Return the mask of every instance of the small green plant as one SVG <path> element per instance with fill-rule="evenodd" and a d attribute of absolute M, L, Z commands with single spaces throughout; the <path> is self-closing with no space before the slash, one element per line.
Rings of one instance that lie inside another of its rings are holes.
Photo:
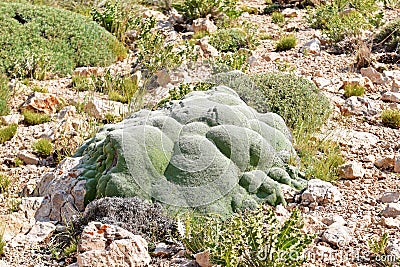
<path fill-rule="evenodd" d="M 280 38 L 276 44 L 275 48 L 277 52 L 278 51 L 286 51 L 291 49 L 295 47 L 297 42 L 295 35 L 291 34 L 287 35 L 285 35 Z"/>
<path fill-rule="evenodd" d="M 0 174 L 0 194 L 5 193 L 8 188 L 11 183 L 11 180 L 9 176 L 4 174 Z"/>
<path fill-rule="evenodd" d="M 92 88 L 93 86 L 90 81 L 90 78 L 78 75 L 74 75 L 73 77 L 72 75 L 71 86 L 72 88 L 78 91 L 86 91 Z"/>
<path fill-rule="evenodd" d="M 241 5 L 240 8 L 243 12 L 246 12 L 250 14 L 258 14 L 258 9 L 257 7 L 253 7 L 245 5 Z"/>
<path fill-rule="evenodd" d="M 19 198 L 10 198 L 9 200 L 8 198 L 7 207 L 9 212 L 11 213 L 16 212 L 20 210 L 20 205 L 22 202 L 23 201 Z"/>
<path fill-rule="evenodd" d="M 24 165 L 23 159 L 22 161 L 20 158 L 16 157 L 14 159 L 14 166 L 16 167 L 20 167 Z"/>
<path fill-rule="evenodd" d="M 44 87 L 42 87 L 38 85 L 33 85 L 35 86 L 32 86 L 31 90 L 35 92 L 44 93 L 48 93 L 48 89 Z"/>
<path fill-rule="evenodd" d="M 212 67 L 213 69 L 213 73 L 217 73 L 224 72 L 232 70 L 239 70 L 243 72 L 247 71 L 249 67 L 248 59 L 248 55 L 244 53 L 240 53 L 236 52 L 234 53 L 227 53 L 219 57 L 213 59 L 213 63 Z"/>
<path fill-rule="evenodd" d="M 376 263 L 378 266 L 387 267 L 394 266 L 396 265 L 392 265 L 392 263 L 387 260 L 386 259 L 386 249 L 388 242 L 389 235 L 386 231 L 381 237 L 377 238 L 373 238 L 369 240 L 368 241 L 368 246 L 372 255 L 373 259 Z"/>
<path fill-rule="evenodd" d="M 272 3 L 271 1 L 271 3 L 267 3 L 266 7 L 264 9 L 264 14 L 270 15 L 271 14 L 274 12 L 279 11 L 280 9 L 280 5 L 276 3 Z"/>
<path fill-rule="evenodd" d="M 276 12 L 276 11 L 272 13 L 271 16 L 272 21 L 274 24 L 283 25 L 285 21 L 285 17 L 284 16 L 281 12 Z"/>
<path fill-rule="evenodd" d="M 11 125 L 7 126 L 5 126 L 0 128 L 0 144 L 10 140 L 14 137 L 17 131 L 18 125 L 14 124 Z"/>
<path fill-rule="evenodd" d="M 352 96 L 363 96 L 365 92 L 365 88 L 362 86 L 355 84 L 350 84 L 345 86 L 344 87 L 344 94 L 345 98 L 348 98 Z"/>
<path fill-rule="evenodd" d="M 259 40 L 271 40 L 272 38 L 271 34 L 264 32 L 260 33 L 258 36 Z"/>
<path fill-rule="evenodd" d="M 387 24 L 377 35 L 374 40 L 375 45 L 378 46 L 383 46 L 387 52 L 393 52 L 398 51 L 400 44 L 400 19 L 395 19 L 395 20 Z"/>
<path fill-rule="evenodd" d="M 218 51 L 223 52 L 235 52 L 239 50 L 241 48 L 249 48 L 249 45 L 247 41 L 247 37 L 245 31 L 242 29 L 220 29 L 211 35 L 210 42 L 211 45 L 215 47 Z"/>
<path fill-rule="evenodd" d="M 66 229 L 63 231 L 57 232 L 52 236 L 48 245 L 53 259 L 59 260 L 63 257 L 67 257 L 76 252 L 79 239 L 78 233 L 74 226 L 71 222 L 66 222 Z"/>
<path fill-rule="evenodd" d="M 38 140 L 32 145 L 33 150 L 39 155 L 42 156 L 50 156 L 53 150 L 53 146 L 50 140 L 46 139 L 47 138 L 43 138 Z"/>
<path fill-rule="evenodd" d="M 10 97 L 10 92 L 8 84 L 8 78 L 4 75 L 0 73 L 0 116 L 8 115 L 8 114 L 10 110 L 8 105 L 8 101 Z"/>
<path fill-rule="evenodd" d="M 195 33 L 192 38 L 195 39 L 200 39 L 208 35 L 209 33 L 206 31 L 199 31 Z"/>
<path fill-rule="evenodd" d="M 215 17 L 222 13 L 226 15 L 230 19 L 234 19 L 238 18 L 241 14 L 241 10 L 236 7 L 237 0 L 184 0 L 183 3 L 177 3 L 173 5 L 176 9 L 182 13 L 187 20 L 194 20 L 200 18 L 205 18 L 207 15 L 211 15 Z"/>
<path fill-rule="evenodd" d="M 105 117 L 104 123 L 109 124 L 113 123 L 117 123 L 121 121 L 122 119 L 122 117 L 121 116 L 117 116 L 109 113 L 107 113 L 106 112 Z"/>
<path fill-rule="evenodd" d="M 303 253 L 309 244 L 311 244 L 314 237 L 302 232 L 303 224 L 301 215 L 298 210 L 293 211 L 290 217 L 284 222 L 280 224 L 272 210 L 260 207 L 256 210 L 247 210 L 242 213 L 237 213 L 228 218 L 223 218 L 213 215 L 206 217 L 195 215 L 190 215 L 185 218 L 185 231 L 182 235 L 182 240 L 186 248 L 193 254 L 209 250 L 211 263 L 223 266 L 258 266 L 262 267 L 273 266 L 301 266 L 304 261 Z"/>
<path fill-rule="evenodd" d="M 22 111 L 22 115 L 24 116 L 24 122 L 28 125 L 33 126 L 31 125 L 36 125 L 44 123 L 49 122 L 51 119 L 49 115 L 36 112 L 25 109 L 25 110 Z"/>
<path fill-rule="evenodd" d="M 280 72 L 294 72 L 296 69 L 296 67 L 291 65 L 288 61 L 276 61 L 275 64 L 277 68 Z"/>
<path fill-rule="evenodd" d="M 382 123 L 386 126 L 392 128 L 400 128 L 400 111 L 396 109 L 390 109 L 388 110 L 384 110 L 381 115 Z"/>

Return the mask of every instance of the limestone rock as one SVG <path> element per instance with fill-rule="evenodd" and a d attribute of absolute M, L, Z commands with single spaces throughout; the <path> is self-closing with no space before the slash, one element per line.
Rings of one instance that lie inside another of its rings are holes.
<path fill-rule="evenodd" d="M 104 70 L 103 68 L 95 67 L 78 67 L 73 71 L 72 76 L 76 76 L 87 77 L 87 78 L 93 76 L 100 76 L 104 75 Z"/>
<path fill-rule="evenodd" d="M 207 251 L 201 252 L 194 255 L 196 261 L 200 267 L 211 267 L 212 265 L 210 261 L 210 254 L 208 250 Z"/>
<path fill-rule="evenodd" d="M 3 125 L 7 125 L 18 124 L 24 119 L 22 115 L 18 114 L 11 114 L 13 115 L 1 116 L 1 122 Z"/>
<path fill-rule="evenodd" d="M 395 163 L 395 158 L 392 156 L 384 156 L 386 157 L 379 158 L 379 159 L 375 161 L 374 165 L 379 168 L 388 169 L 390 169 L 394 167 Z"/>
<path fill-rule="evenodd" d="M 294 18 L 292 17 L 297 17 L 298 15 L 298 11 L 296 9 L 290 8 L 286 8 L 281 12 L 285 17 Z"/>
<path fill-rule="evenodd" d="M 60 110 L 57 116 L 58 121 L 59 120 L 62 120 L 71 117 L 75 117 L 77 113 L 76 107 L 74 106 L 66 106 Z"/>
<path fill-rule="evenodd" d="M 393 238 L 389 238 L 386 247 L 385 251 L 388 256 L 392 256 L 391 258 L 396 260 L 400 259 L 400 241 L 397 239 Z"/>
<path fill-rule="evenodd" d="M 323 219 L 322 222 L 329 226 L 335 223 L 335 224 L 340 225 L 345 225 L 346 223 L 345 219 L 341 216 L 336 214 L 335 215 Z"/>
<path fill-rule="evenodd" d="M 394 228 L 400 228 L 400 220 L 396 218 L 387 217 L 382 217 L 381 220 L 381 225 L 385 227 L 393 229 Z"/>
<path fill-rule="evenodd" d="M 48 114 L 52 114 L 56 112 L 57 108 L 57 106 L 61 104 L 61 101 L 56 95 L 47 93 L 33 92 L 32 94 L 28 96 L 28 98 L 23 105 L 22 104 L 21 110 L 25 110 L 25 109 L 37 112 Z"/>
<path fill-rule="evenodd" d="M 388 192 L 384 193 L 380 199 L 381 202 L 384 203 L 389 203 L 398 202 L 400 199 L 400 192 L 398 191 L 396 192 Z"/>
<path fill-rule="evenodd" d="M 375 69 L 372 67 L 369 67 L 365 68 L 361 68 L 360 72 L 361 72 L 362 75 L 368 77 L 373 83 L 380 84 L 385 84 L 388 80 L 389 79 L 385 77 Z"/>
<path fill-rule="evenodd" d="M 326 138 L 330 139 L 330 140 L 339 142 L 340 144 L 354 146 L 372 147 L 376 145 L 379 141 L 379 137 L 371 133 L 367 132 L 363 132 L 341 128 L 332 131 Z"/>
<path fill-rule="evenodd" d="M 384 101 L 392 102 L 396 103 L 400 103 L 400 93 L 392 92 L 387 92 L 383 94 L 381 99 Z"/>
<path fill-rule="evenodd" d="M 35 155 L 25 150 L 24 150 L 20 152 L 19 152 L 17 156 L 19 158 L 26 164 L 29 165 L 29 164 L 33 165 L 37 165 L 39 162 L 39 158 Z"/>
<path fill-rule="evenodd" d="M 381 215 L 385 217 L 389 217 L 396 218 L 394 217 L 400 216 L 400 203 L 388 203 L 386 207 L 382 212 Z"/>
<path fill-rule="evenodd" d="M 313 179 L 308 182 L 307 189 L 303 193 L 301 197 L 301 203 L 304 205 L 309 205 L 315 203 L 319 205 L 323 205 L 329 203 L 333 203 L 341 200 L 342 196 L 340 192 L 337 187 L 328 182 L 323 181 L 318 179 Z"/>
<path fill-rule="evenodd" d="M 394 172 L 396 173 L 400 173 L 400 156 L 396 156 L 395 158 L 394 167 Z"/>
<path fill-rule="evenodd" d="M 364 177 L 365 171 L 362 166 L 363 165 L 355 161 L 351 161 L 353 162 L 349 162 L 339 167 L 339 173 L 342 178 L 347 179 L 355 179 Z"/>
<path fill-rule="evenodd" d="M 217 30 L 217 26 L 209 19 L 209 16 L 205 17 L 207 18 L 201 18 L 194 20 L 192 24 L 193 30 L 194 33 L 201 32 L 205 32 L 212 33 L 216 31 Z"/>
<path fill-rule="evenodd" d="M 98 119 L 105 119 L 105 115 L 108 114 L 119 117 L 124 115 L 128 113 L 128 107 L 125 105 L 119 102 L 107 100 L 102 100 L 96 99 L 88 101 L 84 108 L 85 112 L 94 117 Z"/>
<path fill-rule="evenodd" d="M 317 77 L 313 78 L 314 83 L 316 84 L 318 88 L 322 88 L 321 89 L 326 87 L 330 85 L 331 85 L 331 80 L 321 77 Z"/>
<path fill-rule="evenodd" d="M 377 106 L 367 97 L 366 97 L 353 96 L 348 98 L 342 106 L 340 106 L 341 113 L 346 116 L 347 115 L 357 115 L 372 116 L 377 114 L 379 110 Z"/>
<path fill-rule="evenodd" d="M 89 267 L 93 266 L 104 267 L 110 267 L 115 266 L 124 267 L 137 266 L 137 267 L 149 265 L 151 259 L 147 249 L 147 242 L 142 237 L 135 235 L 124 229 L 117 226 L 109 225 L 96 222 L 90 222 L 84 229 L 78 247 L 77 263 L 79 267 Z"/>
<path fill-rule="evenodd" d="M 400 91 L 400 80 L 396 79 L 394 79 L 392 83 L 392 92 L 399 93 Z"/>

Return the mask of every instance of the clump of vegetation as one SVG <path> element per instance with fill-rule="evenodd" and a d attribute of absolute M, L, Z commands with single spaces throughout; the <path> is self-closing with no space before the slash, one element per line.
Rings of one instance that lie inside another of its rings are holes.
<path fill-rule="evenodd" d="M 46 6 L 38 6 L 26 4 L 0 2 L 0 36 L 1 34 L 0 46 L 8 48 L 1 51 L 0 72 L 5 73 L 9 76 L 22 78 L 27 77 L 42 79 L 49 73 L 55 73 L 61 75 L 66 75 L 71 73 L 74 68 L 81 66 L 105 66 L 125 57 L 127 51 L 123 45 L 113 36 L 90 19 L 74 13 Z"/>
<path fill-rule="evenodd" d="M 254 48 L 255 44 L 250 42 L 246 33 L 245 30 L 237 28 L 233 28 L 229 29 L 221 29 L 212 34 L 210 40 L 210 44 L 215 47 L 218 51 L 223 52 L 235 52 L 242 48 Z"/>
<path fill-rule="evenodd" d="M 71 81 L 71 87 L 76 90 L 79 91 L 86 91 L 90 89 L 92 87 L 90 83 L 89 78 L 79 75 L 73 75 Z"/>
<path fill-rule="evenodd" d="M 249 66 L 248 59 L 248 55 L 245 53 L 240 53 L 237 52 L 233 53 L 227 53 L 223 55 L 213 59 L 213 65 L 212 63 L 213 73 L 217 73 L 224 72 L 232 70 L 238 70 L 244 72 L 248 70 Z"/>
<path fill-rule="evenodd" d="M 276 11 L 271 14 L 271 16 L 272 22 L 276 24 L 280 25 L 284 24 L 285 20 L 285 19 L 284 15 L 280 12 L 276 12 Z"/>
<path fill-rule="evenodd" d="M 400 19 L 396 19 L 384 27 L 375 38 L 374 42 L 378 45 L 380 45 L 384 47 L 387 52 L 391 52 L 398 51 L 400 44 Z"/>
<path fill-rule="evenodd" d="M 9 176 L 4 174 L 0 174 L 0 194 L 5 193 L 8 188 L 11 183 L 11 180 Z"/>
<path fill-rule="evenodd" d="M 390 109 L 388 110 L 384 110 L 381 115 L 382 123 L 386 126 L 392 128 L 400 128 L 400 111 L 396 109 Z"/>
<path fill-rule="evenodd" d="M 14 166 L 16 167 L 20 167 L 24 165 L 23 159 L 22 161 L 20 158 L 16 157 L 14 159 Z"/>
<path fill-rule="evenodd" d="M 301 266 L 305 258 L 303 254 L 308 245 L 311 244 L 314 237 L 302 232 L 303 224 L 300 212 L 297 210 L 293 211 L 290 217 L 285 222 L 281 223 L 277 220 L 273 211 L 269 209 L 260 208 L 256 210 L 247 210 L 242 213 L 237 213 L 227 219 L 215 216 L 204 217 L 197 215 L 191 215 L 187 216 L 184 222 L 184 232 L 182 233 L 182 240 L 188 250 L 193 254 L 209 250 L 211 263 L 223 266 Z"/>
<path fill-rule="evenodd" d="M 49 115 L 40 113 L 26 109 L 22 111 L 22 115 L 24 116 L 24 122 L 28 125 L 36 125 L 44 123 L 49 122 L 51 119 Z"/>
<path fill-rule="evenodd" d="M 16 124 L 11 124 L 13 125 L 5 126 L 0 128 L 0 144 L 10 140 L 14 137 L 17 131 L 18 125 Z"/>
<path fill-rule="evenodd" d="M 243 12 L 246 12 L 250 14 L 256 14 L 257 16 L 258 12 L 258 8 L 257 7 L 253 7 L 245 5 L 241 5 L 240 8 Z"/>
<path fill-rule="evenodd" d="M 226 15 L 231 19 L 236 18 L 240 16 L 241 12 L 236 6 L 237 0 L 226 0 L 228 1 L 220 0 L 184 0 L 183 3 L 178 3 L 173 5 L 176 9 L 182 13 L 187 20 L 194 20 L 200 18 L 204 18 L 208 15 L 216 16 L 222 13 Z"/>
<path fill-rule="evenodd" d="M 361 34 L 362 30 L 370 29 L 374 27 L 380 26 L 380 22 L 383 17 L 383 11 L 377 12 L 378 8 L 377 1 L 373 0 L 362 1 L 354 0 L 345 1 L 341 0 L 335 0 L 333 1 L 328 1 L 324 4 L 319 5 L 312 13 L 311 11 L 308 19 L 312 27 L 318 29 L 322 29 L 324 32 L 332 42 L 338 42 L 346 38 L 354 38 Z"/>
<path fill-rule="evenodd" d="M 54 235 L 52 236 L 48 245 L 51 253 L 52 258 L 59 260 L 64 257 L 68 257 L 72 254 L 77 251 L 77 246 L 79 241 L 79 237 L 77 231 L 74 227 L 72 223 L 68 223 L 66 229 L 62 231 L 56 231 Z"/>
<path fill-rule="evenodd" d="M 36 85 L 35 85 L 33 86 L 32 86 L 31 90 L 35 92 L 44 93 L 48 93 L 48 89 L 47 88 Z"/>
<path fill-rule="evenodd" d="M 388 260 L 389 258 L 386 254 L 386 248 L 388 243 L 389 235 L 386 231 L 381 237 L 377 238 L 373 238 L 369 240 L 368 241 L 368 246 L 372 255 L 374 261 L 376 261 L 378 267 L 379 266 L 395 266 Z"/>
<path fill-rule="evenodd" d="M 271 14 L 274 12 L 281 10 L 279 9 L 281 8 L 279 4 L 275 3 L 267 3 L 266 7 L 264 9 L 264 14 L 270 15 Z"/>
<path fill-rule="evenodd" d="M 295 35 L 291 34 L 287 35 L 285 35 L 280 38 L 276 44 L 275 48 L 277 52 L 278 51 L 286 51 L 291 49 L 295 47 L 297 42 Z"/>
<path fill-rule="evenodd" d="M 45 138 L 38 139 L 32 146 L 33 149 L 38 155 L 46 157 L 51 155 L 53 151 L 53 145 L 50 140 L 49 140 Z"/>
<path fill-rule="evenodd" d="M 352 96 L 363 96 L 365 92 L 365 88 L 363 86 L 355 84 L 349 84 L 345 86 L 344 87 L 344 94 L 345 98 L 348 98 Z"/>
<path fill-rule="evenodd" d="M 10 92 L 8 84 L 8 78 L 4 75 L 0 73 L 0 116 L 8 115 L 9 111 L 8 101 L 10 96 Z"/>

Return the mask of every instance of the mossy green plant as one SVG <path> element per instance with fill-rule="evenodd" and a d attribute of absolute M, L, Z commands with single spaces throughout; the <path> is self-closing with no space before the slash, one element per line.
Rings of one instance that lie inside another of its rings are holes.
<path fill-rule="evenodd" d="M 285 20 L 285 19 L 284 15 L 280 12 L 276 12 L 276 11 L 271 14 L 271 19 L 274 24 L 276 24 L 280 25 L 284 24 Z"/>
<path fill-rule="evenodd" d="M 51 120 L 50 116 L 46 114 L 40 113 L 26 109 L 22 111 L 22 115 L 24 116 L 24 123 L 25 123 L 30 126 L 35 125 L 42 124 L 50 121 Z"/>
<path fill-rule="evenodd" d="M 365 88 L 363 86 L 355 84 L 350 84 L 345 86 L 344 87 L 344 94 L 345 98 L 348 98 L 352 96 L 363 96 L 365 92 Z"/>
<path fill-rule="evenodd" d="M 285 35 L 280 38 L 276 44 L 275 48 L 278 52 L 282 51 L 286 51 L 291 49 L 295 47 L 297 42 L 296 36 L 293 34 L 288 34 L 290 35 Z"/>
<path fill-rule="evenodd" d="M 53 145 L 50 140 L 45 138 L 42 138 L 38 140 L 32 145 L 33 150 L 39 155 L 45 157 L 51 155 L 53 151 Z"/>
<path fill-rule="evenodd" d="M 0 116 L 8 115 L 10 110 L 10 109 L 8 105 L 8 101 L 10 97 L 10 90 L 8 84 L 9 80 L 8 79 L 4 74 L 0 73 Z"/>
<path fill-rule="evenodd" d="M 386 110 L 383 110 L 381 116 L 382 122 L 385 126 L 396 129 L 399 128 L 400 128 L 400 111 L 396 109 L 390 109 Z"/>
<path fill-rule="evenodd" d="M 12 124 L 12 125 L 1 127 L 0 128 L 0 144 L 10 140 L 14 137 L 17 131 L 18 125 L 16 124 Z"/>

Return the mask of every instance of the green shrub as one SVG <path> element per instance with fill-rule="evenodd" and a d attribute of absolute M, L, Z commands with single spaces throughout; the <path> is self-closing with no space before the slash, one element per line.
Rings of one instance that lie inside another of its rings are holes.
<path fill-rule="evenodd" d="M 349 84 L 344 87 L 344 94 L 345 98 L 348 98 L 352 96 L 363 96 L 365 92 L 365 88 L 362 86 L 355 84 Z"/>
<path fill-rule="evenodd" d="M 187 20 L 194 20 L 200 18 L 205 18 L 208 14 L 215 16 L 220 15 L 218 14 L 223 13 L 231 19 L 237 18 L 241 15 L 241 11 L 237 9 L 236 4 L 238 0 L 184 0 L 183 3 L 178 3 L 173 5 L 176 9 L 182 13 Z"/>
<path fill-rule="evenodd" d="M 0 128 L 0 144 L 10 140 L 14 137 L 17 131 L 18 125 L 14 124 L 13 125 L 5 126 Z"/>
<path fill-rule="evenodd" d="M 286 51 L 291 49 L 295 47 L 296 45 L 297 40 L 295 36 L 296 35 L 290 34 L 289 35 L 285 35 L 280 38 L 276 44 L 276 51 Z"/>
<path fill-rule="evenodd" d="M 245 5 L 241 5 L 240 7 L 241 11 L 246 12 L 250 14 L 254 14 L 257 15 L 258 13 L 258 9 L 257 7 L 253 7 Z"/>
<path fill-rule="evenodd" d="M 0 2 L 0 46 L 4 48 L 0 52 L 0 71 L 15 77 L 24 77 L 43 78 L 48 73 L 56 73 L 60 75 L 67 75 L 78 66 L 103 66 L 111 64 L 118 59 L 122 59 L 126 54 L 126 50 L 118 40 L 91 20 L 80 15 L 67 11 L 45 6 L 36 6 L 24 4 Z"/>
<path fill-rule="evenodd" d="M 35 92 L 46 93 L 48 93 L 48 89 L 44 87 L 38 86 L 40 85 L 36 85 L 32 86 L 31 90 Z"/>
<path fill-rule="evenodd" d="M 389 238 L 389 235 L 386 231 L 381 237 L 377 238 L 371 238 L 368 242 L 368 246 L 370 251 L 372 255 L 371 255 L 373 260 L 376 261 L 377 266 L 395 266 L 390 261 L 389 257 L 387 257 L 386 250 Z"/>
<path fill-rule="evenodd" d="M 4 75 L 0 73 L 0 116 L 8 115 L 8 114 L 10 110 L 8 105 L 8 101 L 10 96 L 10 92 L 8 84 L 8 78 Z"/>
<path fill-rule="evenodd" d="M 227 53 L 221 56 L 212 59 L 212 65 L 213 73 L 217 73 L 224 72 L 232 70 L 238 70 L 244 72 L 248 70 L 249 66 L 248 59 L 248 55 L 244 53 L 240 53 L 237 52 L 233 53 Z"/>
<path fill-rule="evenodd" d="M 187 250 L 194 254 L 208 250 L 210 254 L 211 263 L 223 266 L 257 266 L 261 267 L 274 266 L 301 266 L 305 258 L 303 253 L 309 244 L 311 244 L 314 237 L 302 232 L 303 224 L 300 212 L 297 210 L 293 211 L 290 217 L 285 222 L 281 223 L 277 220 L 273 211 L 269 209 L 258 208 L 260 209 L 233 214 L 235 215 L 226 219 L 215 216 L 205 217 L 194 215 L 186 217 L 183 236 L 182 240 Z"/>
<path fill-rule="evenodd" d="M 71 87 L 76 90 L 79 91 L 86 91 L 93 87 L 91 83 L 90 84 L 90 79 L 86 77 L 78 75 L 73 75 L 71 81 Z"/>
<path fill-rule="evenodd" d="M 22 161 L 20 158 L 16 157 L 14 159 L 14 166 L 16 167 L 20 167 L 24 165 L 23 159 Z"/>
<path fill-rule="evenodd" d="M 280 9 L 280 5 L 276 3 L 268 3 L 264 9 L 264 14 L 270 15 L 271 14 L 274 12 L 279 11 Z"/>
<path fill-rule="evenodd" d="M 384 27 L 375 38 L 374 42 L 381 45 L 385 48 L 386 51 L 391 52 L 397 51 L 397 50 L 400 45 L 400 19 L 396 19 Z"/>
<path fill-rule="evenodd" d="M 8 175 L 2 174 L 0 174 L 0 194 L 5 193 L 8 188 L 11 183 L 11 180 Z"/>
<path fill-rule="evenodd" d="M 283 14 L 280 12 L 273 12 L 271 15 L 272 22 L 276 24 L 281 25 L 285 22 L 285 18 Z"/>
<path fill-rule="evenodd" d="M 383 110 L 381 116 L 382 122 L 385 126 L 393 128 L 400 128 L 400 111 L 395 109 L 390 109 L 388 110 Z"/>
<path fill-rule="evenodd" d="M 360 1 L 358 0 L 335 0 L 319 6 L 313 11 L 309 15 L 307 19 L 313 28 L 320 29 L 325 33 L 332 42 L 338 42 L 346 38 L 353 38 L 360 35 L 362 31 L 376 27 L 380 25 L 380 22 L 383 17 L 383 11 L 377 12 L 378 8 L 377 1 L 373 0 Z"/>
<path fill-rule="evenodd" d="M 51 154 L 53 150 L 53 146 L 50 140 L 49 140 L 45 138 L 38 139 L 32 146 L 33 149 L 38 155 L 46 157 L 47 156 L 51 155 Z"/>
<path fill-rule="evenodd" d="M 49 115 L 36 112 L 28 110 L 24 110 L 23 109 L 22 114 L 24 117 L 24 122 L 28 125 L 33 126 L 31 125 L 36 125 L 44 123 L 49 122 L 51 119 Z"/>
<path fill-rule="evenodd" d="M 250 44 L 248 43 L 247 38 L 245 31 L 241 29 L 234 28 L 232 29 L 221 29 L 212 34 L 210 40 L 210 44 L 215 47 L 218 51 L 223 52 L 235 52 L 239 50 L 241 48 L 249 48 Z"/>

